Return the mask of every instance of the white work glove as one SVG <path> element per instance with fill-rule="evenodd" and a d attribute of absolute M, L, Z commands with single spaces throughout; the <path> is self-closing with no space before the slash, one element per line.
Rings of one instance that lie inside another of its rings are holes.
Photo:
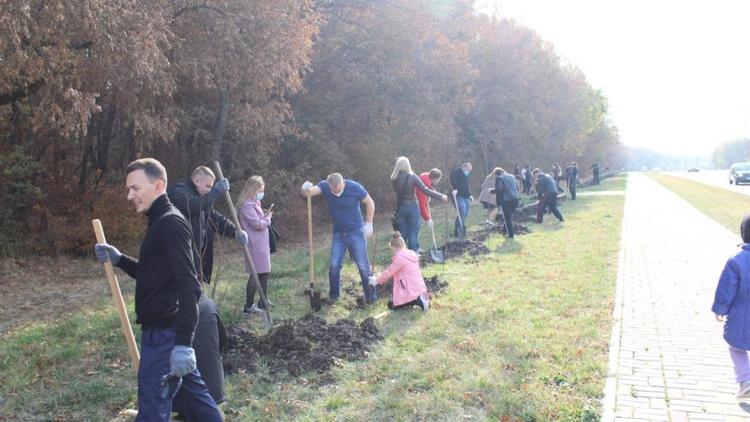
<path fill-rule="evenodd" d="M 469 198 L 470 200 L 470 202 L 474 202 L 474 198 L 472 194 Z"/>
<path fill-rule="evenodd" d="M 372 286 L 376 286 L 377 282 L 377 278 L 374 276 L 372 275 L 368 277 L 369 285 Z"/>
<path fill-rule="evenodd" d="M 458 191 L 457 189 L 453 189 L 452 192 L 452 196 L 455 197 L 457 196 Z"/>
<path fill-rule="evenodd" d="M 365 223 L 364 226 L 364 233 L 367 238 L 373 237 L 372 236 L 374 231 L 373 227 L 373 223 Z"/>
<path fill-rule="evenodd" d="M 430 219 L 427 221 L 427 225 L 431 228 L 435 227 L 434 226 L 434 223 L 432 219 Z"/>
<path fill-rule="evenodd" d="M 242 246 L 247 246 L 249 242 L 248 233 L 241 229 L 237 229 L 236 232 L 236 238 Z"/>
<path fill-rule="evenodd" d="M 302 192 L 305 193 L 311 189 L 314 185 L 310 182 L 309 181 L 305 181 L 301 187 Z"/>

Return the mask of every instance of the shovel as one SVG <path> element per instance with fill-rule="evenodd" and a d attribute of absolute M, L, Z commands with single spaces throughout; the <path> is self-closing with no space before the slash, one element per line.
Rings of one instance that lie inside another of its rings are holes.
<path fill-rule="evenodd" d="M 437 249 L 435 234 L 433 226 L 430 226 L 432 237 L 433 247 L 430 251 L 431 257 L 433 262 L 438 263 L 444 263 L 444 256 L 443 251 Z M 427 205 L 428 211 L 431 215 L 429 208 L 429 202 Z"/>
<path fill-rule="evenodd" d="M 312 220 L 312 197 L 308 191 L 307 196 L 307 205 L 308 227 L 309 253 L 309 275 L 310 281 L 309 288 L 304 293 L 309 296 L 311 309 L 316 312 L 321 310 L 322 306 L 321 294 L 320 291 L 316 291 L 314 285 L 314 250 L 313 243 Z"/>
<path fill-rule="evenodd" d="M 266 305 L 263 310 L 264 312 L 264 321 L 269 334 L 273 328 L 273 323 L 265 292 L 262 288 L 247 245 L 243 245 L 242 248 L 245 261 L 252 282 L 259 293 L 262 301 Z M 225 197 L 230 213 L 231 220 L 237 229 L 237 231 L 241 229 L 235 208 L 234 208 L 230 193 L 225 191 Z M 215 161 L 216 173 L 218 179 L 220 180 L 224 178 L 222 170 L 218 161 Z"/>
<path fill-rule="evenodd" d="M 460 210 L 458 206 L 456 196 L 452 195 L 455 207 L 456 207 L 459 224 L 458 237 L 462 239 L 466 236 L 466 230 L 460 215 Z"/>

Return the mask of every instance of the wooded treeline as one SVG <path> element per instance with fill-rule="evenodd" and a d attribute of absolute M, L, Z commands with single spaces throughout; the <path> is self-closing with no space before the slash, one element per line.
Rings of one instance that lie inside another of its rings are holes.
<path fill-rule="evenodd" d="M 392 196 L 388 177 L 396 156 L 409 155 L 417 172 L 437 167 L 448 170 L 461 161 L 474 161 L 477 184 L 491 167 L 529 163 L 549 169 L 553 163 L 578 160 L 585 169 L 596 159 L 613 166 L 620 162 L 620 145 L 615 127 L 607 119 L 607 99 L 588 84 L 582 72 L 560 60 L 552 47 L 532 31 L 512 21 L 475 14 L 472 1 L 362 0 L 151 0 L 68 1 L 62 0 L 0 0 L 0 165 L 0 220 L 1 254 L 65 252 L 90 253 L 92 238 L 89 221 L 94 216 L 102 218 L 112 243 L 133 242 L 143 226 L 125 199 L 123 168 L 134 158 L 153 155 L 167 166 L 171 184 L 186 178 L 194 166 L 220 159 L 237 195 L 245 178 L 256 173 L 267 179 L 266 197 L 277 204 L 277 222 L 290 234 L 305 218 L 297 188 L 306 179 L 317 181 L 333 170 L 362 182 L 371 192 L 382 211 Z"/>

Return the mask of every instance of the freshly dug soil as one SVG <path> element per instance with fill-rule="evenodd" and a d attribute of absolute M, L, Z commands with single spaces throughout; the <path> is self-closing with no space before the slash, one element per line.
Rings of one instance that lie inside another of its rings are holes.
<path fill-rule="evenodd" d="M 448 281 L 440 280 L 436 274 L 435 276 L 425 280 L 426 286 L 429 293 L 432 298 L 438 296 L 445 290 L 449 287 Z"/>
<path fill-rule="evenodd" d="M 295 377 L 308 372 L 326 373 L 333 365 L 338 365 L 343 361 L 353 361 L 366 358 L 372 345 L 383 338 L 374 322 L 373 318 L 367 318 L 358 325 L 352 319 L 342 319 L 330 324 L 318 317 L 309 314 L 300 319 L 286 322 L 274 329 L 272 333 L 264 337 L 259 337 L 238 326 L 229 327 L 228 345 L 223 355 L 225 371 L 229 373 L 241 371 L 256 372 L 258 359 L 263 358 L 273 376 L 286 372 Z"/>
<path fill-rule="evenodd" d="M 487 254 L 491 251 L 484 245 L 483 240 L 476 240 L 472 238 L 468 238 L 466 239 L 462 239 L 450 241 L 442 248 L 445 259 L 449 259 L 453 257 L 460 256 L 467 253 L 471 256 L 475 256 Z"/>

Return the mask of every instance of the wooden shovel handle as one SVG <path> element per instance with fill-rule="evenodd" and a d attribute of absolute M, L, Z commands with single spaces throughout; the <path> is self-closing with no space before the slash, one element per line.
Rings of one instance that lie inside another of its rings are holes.
<path fill-rule="evenodd" d="M 308 230 L 309 256 L 309 272 L 310 286 L 311 292 L 314 288 L 314 247 L 313 242 L 312 219 L 312 196 L 308 190 L 307 195 L 307 208 Z"/>
<path fill-rule="evenodd" d="M 111 262 L 108 258 L 103 264 L 110 286 L 112 293 L 114 302 L 118 312 L 121 324 L 122 331 L 127 343 L 135 371 L 138 372 L 140 360 L 140 356 L 126 309 L 121 291 Z M 106 243 L 106 239 L 100 219 L 93 219 L 92 224 L 96 237 L 97 243 Z"/>

